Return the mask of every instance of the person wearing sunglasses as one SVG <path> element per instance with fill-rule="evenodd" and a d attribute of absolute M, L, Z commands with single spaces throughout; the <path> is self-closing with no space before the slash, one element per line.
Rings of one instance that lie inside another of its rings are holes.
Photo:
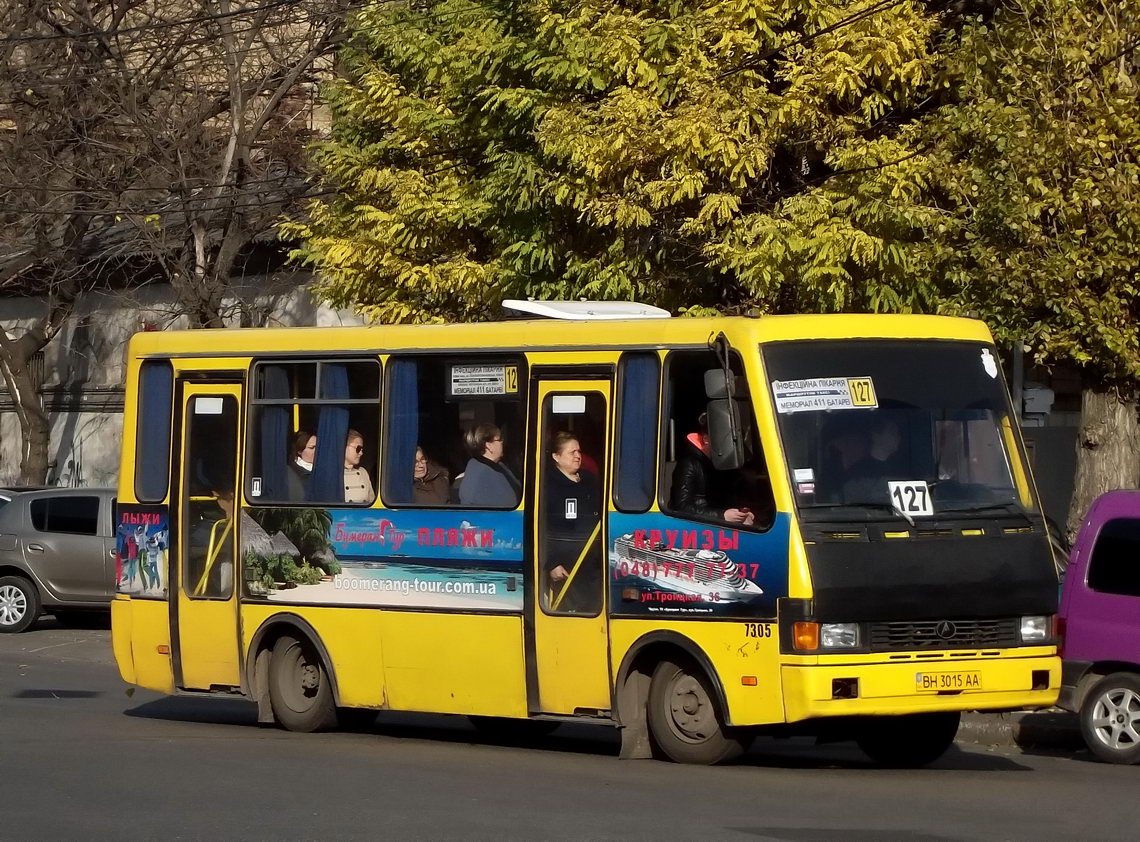
<path fill-rule="evenodd" d="M 363 438 L 362 434 L 353 429 L 349 429 L 346 438 L 344 461 L 344 475 L 345 503 L 372 503 L 375 498 L 375 491 L 368 472 L 360 465 L 364 451 Z"/>

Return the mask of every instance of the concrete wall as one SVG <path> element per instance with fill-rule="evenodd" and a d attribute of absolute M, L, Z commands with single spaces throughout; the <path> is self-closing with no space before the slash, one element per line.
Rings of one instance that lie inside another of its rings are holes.
<path fill-rule="evenodd" d="M 102 292 L 85 295 L 61 335 L 44 350 L 44 401 L 51 420 L 49 484 L 81 486 L 116 485 L 121 441 L 125 352 L 130 335 L 149 326 L 159 329 L 184 329 L 186 320 L 175 315 L 173 292 L 168 286 L 155 284 L 129 293 Z M 294 273 L 244 278 L 235 288 L 236 294 L 254 310 L 256 326 L 332 326 L 361 324 L 361 319 L 350 312 L 334 310 L 314 299 L 303 286 L 309 276 Z M 0 485 L 15 484 L 19 476 L 21 438 L 18 420 L 0 379 Z M 36 299 L 0 298 L 0 325 L 16 336 L 43 311 L 43 303 Z"/>

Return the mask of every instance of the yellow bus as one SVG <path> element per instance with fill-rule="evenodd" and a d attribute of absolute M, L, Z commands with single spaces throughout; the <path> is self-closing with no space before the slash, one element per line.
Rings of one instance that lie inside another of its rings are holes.
<path fill-rule="evenodd" d="M 386 710 L 463 714 L 488 727 L 544 728 L 572 720 L 620 727 L 622 755 L 711 764 L 732 758 L 757 732 L 784 728 L 854 739 L 875 761 L 915 765 L 933 761 L 953 742 L 961 711 L 1051 706 L 1061 677 L 1054 630 L 1058 586 L 1046 529 L 991 335 L 980 321 L 937 317 L 860 315 L 685 319 L 629 302 L 506 302 L 519 317 L 480 324 L 142 333 L 131 339 L 117 521 L 118 596 L 113 603 L 113 651 L 125 682 L 165 693 L 244 696 L 258 703 L 259 719 L 299 731 L 319 730 Z"/>

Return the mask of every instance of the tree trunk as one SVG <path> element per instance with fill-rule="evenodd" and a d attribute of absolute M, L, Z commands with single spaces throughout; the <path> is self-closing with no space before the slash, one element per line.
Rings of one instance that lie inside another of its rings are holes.
<path fill-rule="evenodd" d="M 21 428 L 21 446 L 20 483 L 26 485 L 43 485 L 46 481 L 48 468 L 50 429 L 48 417 L 42 404 L 42 398 L 36 387 L 30 365 L 31 357 L 19 352 L 9 353 L 15 349 L 15 344 L 5 341 L 3 350 L 0 354 L 0 367 L 5 385 L 13 402 Z"/>
<path fill-rule="evenodd" d="M 1073 496 L 1066 529 L 1070 542 L 1074 539 L 1091 504 L 1097 496 L 1111 490 L 1124 488 L 1135 489 L 1140 483 L 1140 416 L 1136 399 L 1126 400 L 1114 392 L 1085 389 L 1083 393 L 1081 423 L 1077 445 L 1077 465 Z"/>

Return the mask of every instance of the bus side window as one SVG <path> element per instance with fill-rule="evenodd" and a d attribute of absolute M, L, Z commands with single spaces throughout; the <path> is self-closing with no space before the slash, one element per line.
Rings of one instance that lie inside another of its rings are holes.
<path fill-rule="evenodd" d="M 253 367 L 246 489 L 247 498 L 254 504 L 312 504 L 328 506 L 371 505 L 375 499 L 378 466 L 380 365 L 376 359 L 360 360 L 333 359 L 305 361 L 259 362 Z"/>
<path fill-rule="evenodd" d="M 617 404 L 616 459 L 614 473 L 614 502 L 619 511 L 641 514 L 650 508 L 655 494 L 657 437 L 660 390 L 660 360 L 655 352 L 636 352 L 623 355 L 619 366 Z"/>
<path fill-rule="evenodd" d="M 746 396 L 741 402 L 746 463 L 734 471 L 719 471 L 714 468 L 706 453 L 705 372 L 721 370 L 721 364 L 714 353 L 707 351 L 676 351 L 667 357 L 659 495 L 662 510 L 679 517 L 724 525 L 732 528 L 767 529 L 774 520 L 775 505 L 751 398 Z M 734 354 L 729 358 L 732 371 L 743 384 L 744 370 L 739 357 Z"/>
<path fill-rule="evenodd" d="M 435 508 L 458 506 L 493 509 L 515 509 L 522 497 L 522 462 L 525 444 L 523 359 L 518 357 L 465 359 L 434 354 L 390 358 L 387 371 L 383 501 L 389 507 L 417 506 Z M 474 477 L 463 491 L 469 472 Z"/>
<path fill-rule="evenodd" d="M 173 369 L 168 361 L 145 361 L 140 365 L 138 396 L 138 420 L 136 429 L 135 494 L 137 501 L 145 503 L 158 503 L 166 499 L 169 482 L 173 397 Z"/>

